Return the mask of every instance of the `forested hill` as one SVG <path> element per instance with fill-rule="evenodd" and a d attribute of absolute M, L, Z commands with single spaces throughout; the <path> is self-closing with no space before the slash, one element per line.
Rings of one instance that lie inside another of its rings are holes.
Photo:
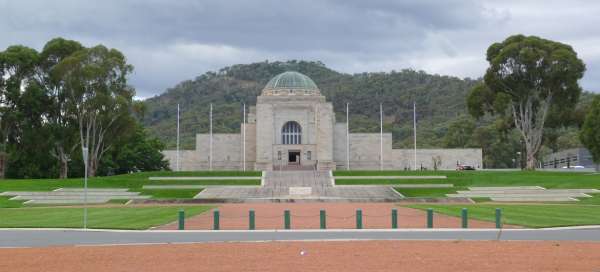
<path fill-rule="evenodd" d="M 338 121 L 345 122 L 345 103 L 350 102 L 350 128 L 352 132 L 379 132 L 379 102 L 383 103 L 384 113 L 384 131 L 394 133 L 394 147 L 410 147 L 412 142 L 412 116 L 413 100 L 417 105 L 419 147 L 441 147 L 443 138 L 447 131 L 450 121 L 461 115 L 466 113 L 465 97 L 469 90 L 478 81 L 447 76 L 431 75 L 421 71 L 407 70 L 377 73 L 343 74 L 330 69 L 320 62 L 290 61 L 286 62 L 264 62 L 249 64 L 242 64 L 224 68 L 216 72 L 208 72 L 192 80 L 185 81 L 157 96 L 146 100 L 146 113 L 142 122 L 148 129 L 166 143 L 168 148 L 175 147 L 176 129 L 176 106 L 179 102 L 181 109 L 181 122 L 182 144 L 183 148 L 194 148 L 194 134 L 208 132 L 209 103 L 213 103 L 214 133 L 238 132 L 242 117 L 241 112 L 242 103 L 253 105 L 265 84 L 275 75 L 290 70 L 300 72 L 312 78 L 329 101 L 333 103 Z"/>

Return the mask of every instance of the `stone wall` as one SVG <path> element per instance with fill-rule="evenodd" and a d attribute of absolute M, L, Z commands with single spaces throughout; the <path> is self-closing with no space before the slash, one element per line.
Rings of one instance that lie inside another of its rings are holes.
<path fill-rule="evenodd" d="M 457 164 L 468 165 L 472 166 L 478 169 L 482 169 L 482 149 L 478 148 L 469 148 L 465 149 L 417 149 L 417 168 L 420 169 L 422 167 L 431 170 L 435 169 L 434 164 L 434 159 L 438 164 L 437 168 L 440 169 L 451 170 L 456 169 Z M 394 160 L 393 166 L 395 169 L 414 168 L 414 149 L 394 149 L 392 152 Z"/>
<path fill-rule="evenodd" d="M 242 168 L 241 153 L 242 155 L 241 138 L 241 134 L 213 134 L 213 152 L 212 168 L 216 170 L 218 169 L 229 170 L 238 170 Z M 210 134 L 196 134 L 196 150 L 180 150 L 180 171 L 186 171 L 205 170 L 210 169 L 210 163 L 209 159 L 210 149 Z M 176 150 L 165 150 L 163 153 L 169 162 L 172 169 L 176 169 Z M 253 169 L 255 164 L 251 161 L 246 164 L 247 169 Z M 248 141 L 248 133 L 246 138 Z"/>
<path fill-rule="evenodd" d="M 467 165 L 471 165 L 477 168 L 482 168 L 482 150 L 477 148 L 471 149 L 417 149 L 417 169 L 421 168 L 434 169 L 434 159 L 438 169 L 456 169 L 457 163 Z M 363 170 L 376 170 L 380 168 L 380 163 L 379 159 L 380 151 L 380 133 L 349 133 L 350 145 L 350 169 Z M 383 169 L 412 169 L 414 166 L 414 153 L 413 149 L 392 149 L 392 133 L 383 133 Z M 334 130 L 334 158 L 337 169 L 347 169 L 346 140 L 346 123 L 336 123 Z"/>

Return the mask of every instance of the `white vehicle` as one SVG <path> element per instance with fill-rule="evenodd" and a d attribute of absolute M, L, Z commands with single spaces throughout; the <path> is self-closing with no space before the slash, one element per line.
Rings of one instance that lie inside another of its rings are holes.
<path fill-rule="evenodd" d="M 583 169 L 586 167 L 578 165 L 576 166 L 570 166 L 572 167 L 563 166 L 562 169 L 569 169 L 567 168 L 574 169 Z"/>

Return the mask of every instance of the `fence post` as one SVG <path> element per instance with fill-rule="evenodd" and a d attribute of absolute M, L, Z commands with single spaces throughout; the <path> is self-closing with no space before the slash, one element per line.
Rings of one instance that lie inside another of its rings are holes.
<path fill-rule="evenodd" d="M 322 229 L 326 229 L 326 211 L 324 210 L 320 210 L 320 228 Z"/>
<path fill-rule="evenodd" d="M 249 209 L 249 230 L 255 230 L 255 212 L 252 208 L 250 211 Z"/>
<path fill-rule="evenodd" d="M 217 209 L 216 208 L 213 212 L 213 229 L 215 230 L 219 230 L 220 228 L 219 220 L 220 220 L 219 210 Z"/>
<path fill-rule="evenodd" d="M 180 230 L 184 230 L 185 228 L 185 214 L 183 209 L 180 209 L 178 213 L 178 229 Z"/>
<path fill-rule="evenodd" d="M 461 212 L 462 224 L 462 228 L 468 228 L 468 213 L 467 208 L 463 208 Z"/>
<path fill-rule="evenodd" d="M 427 211 L 427 228 L 433 228 L 433 210 L 432 208 L 428 208 Z"/>
<path fill-rule="evenodd" d="M 397 229 L 398 227 L 398 218 L 397 209 L 393 208 L 395 209 L 392 209 L 391 218 L 392 221 L 391 224 L 392 229 Z"/>
<path fill-rule="evenodd" d="M 284 213 L 284 228 L 287 229 L 291 229 L 291 221 L 290 210 L 285 210 Z"/>
<path fill-rule="evenodd" d="M 362 211 L 361 209 L 357 209 L 356 212 L 356 229 L 361 229 L 363 228 L 362 215 Z"/>
<path fill-rule="evenodd" d="M 502 216 L 502 212 L 500 208 L 496 208 L 495 213 L 495 218 L 496 228 L 500 229 L 501 228 L 502 228 L 501 218 Z"/>

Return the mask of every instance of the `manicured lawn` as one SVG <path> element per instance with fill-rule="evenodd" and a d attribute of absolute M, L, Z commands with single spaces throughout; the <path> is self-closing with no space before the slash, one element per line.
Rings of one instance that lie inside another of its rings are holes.
<path fill-rule="evenodd" d="M 22 203 L 25 201 L 21 200 L 9 200 L 10 196 L 0 196 L 0 208 L 15 208 L 22 207 L 23 205 Z"/>
<path fill-rule="evenodd" d="M 129 188 L 129 191 L 140 192 L 144 195 L 150 195 L 154 198 L 192 198 L 202 189 L 186 190 L 142 190 L 143 185 L 260 185 L 260 177 L 262 173 L 258 171 L 210 171 L 176 172 L 165 171 L 161 172 L 146 172 L 104 177 L 93 177 L 88 180 L 88 188 Z M 0 192 L 9 191 L 49 191 L 61 188 L 83 188 L 83 178 L 71 178 L 69 179 L 10 179 L 0 180 Z M 169 180 L 165 181 L 153 180 L 147 178 L 157 176 L 183 176 L 206 177 L 256 177 L 256 179 L 200 180 Z M 11 197 L 0 196 L 0 208 L 9 208 L 22 207 L 24 201 L 7 200 Z M 53 206 L 51 205 L 39 205 L 42 206 Z"/>
<path fill-rule="evenodd" d="M 537 204 L 522 205 L 500 204 L 451 205 L 432 205 L 421 204 L 417 205 L 409 205 L 409 207 L 421 209 L 433 208 L 434 212 L 459 217 L 461 213 L 461 208 L 467 208 L 469 217 L 475 219 L 490 221 L 495 221 L 495 208 L 502 208 L 502 216 L 504 224 L 509 224 L 525 226 L 534 228 L 585 225 L 600 225 L 600 206 L 590 205 L 556 204 Z"/>
<path fill-rule="evenodd" d="M 95 208 L 93 207 L 88 209 L 88 228 L 95 228 L 126 229 L 147 229 L 151 227 L 165 224 L 177 220 L 178 211 L 184 208 L 186 217 L 194 216 L 211 209 L 214 206 L 156 206 L 154 207 L 127 207 Z M 44 207 L 42 208 L 22 208 L 0 209 L 0 227 L 9 228 L 15 227 L 30 228 L 82 228 L 83 208 L 70 208 Z"/>
<path fill-rule="evenodd" d="M 202 171 L 200 172 L 147 172 L 105 177 L 96 177 L 88 179 L 88 186 L 91 188 L 130 188 L 130 191 L 140 191 L 143 185 L 167 185 L 184 184 L 207 185 L 260 185 L 260 179 L 252 180 L 185 180 L 163 181 L 152 181 L 148 180 L 149 177 L 158 176 L 189 176 L 208 177 L 217 176 L 221 177 L 226 176 L 232 177 L 251 176 L 260 177 L 261 172 L 251 171 L 244 172 L 238 171 Z M 73 178 L 71 179 L 12 179 L 0 180 L 0 192 L 7 191 L 49 191 L 63 187 L 69 188 L 78 187 L 83 187 L 83 178 Z"/>
<path fill-rule="evenodd" d="M 575 172 L 526 171 L 335 171 L 334 176 L 415 176 L 419 175 L 436 176 L 447 176 L 447 179 L 343 179 L 336 179 L 336 185 L 381 184 L 439 184 L 444 183 L 453 184 L 454 188 L 442 189 L 433 188 L 431 189 L 411 189 L 397 188 L 396 190 L 408 197 L 442 197 L 449 193 L 454 193 L 459 190 L 468 190 L 468 187 L 475 186 L 541 186 L 549 189 L 554 188 L 583 188 L 600 189 L 600 175 L 594 175 L 589 173 Z M 579 204 L 600 204 L 600 194 L 595 194 L 593 198 L 581 198 Z"/>

